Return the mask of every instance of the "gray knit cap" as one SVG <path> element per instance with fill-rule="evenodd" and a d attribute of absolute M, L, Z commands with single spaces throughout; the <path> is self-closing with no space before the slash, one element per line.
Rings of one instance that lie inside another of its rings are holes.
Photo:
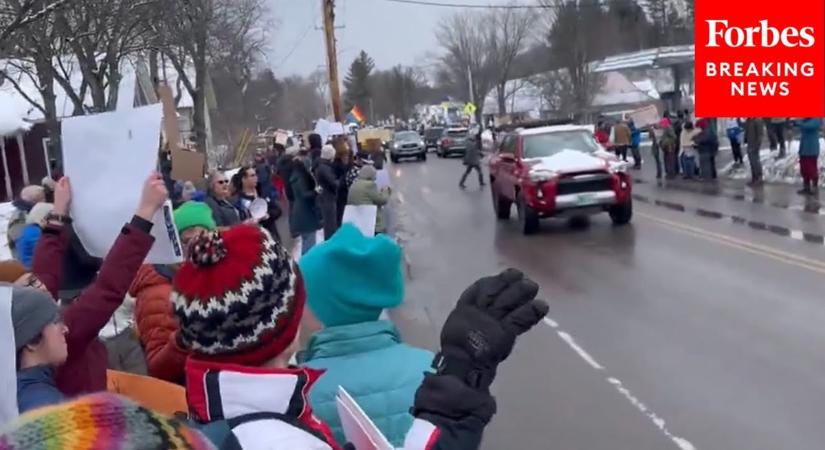
<path fill-rule="evenodd" d="M 39 336 L 46 326 L 57 321 L 60 316 L 59 308 L 56 302 L 46 293 L 37 289 L 12 286 L 12 302 L 11 311 L 16 351 L 20 351 L 23 347 Z M 0 282 L 0 286 L 10 286 Z"/>

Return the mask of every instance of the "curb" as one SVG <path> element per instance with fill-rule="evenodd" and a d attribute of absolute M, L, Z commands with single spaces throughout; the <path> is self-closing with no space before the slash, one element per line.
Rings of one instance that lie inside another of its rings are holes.
<path fill-rule="evenodd" d="M 825 246 L 825 235 L 797 230 L 782 226 L 769 224 L 763 222 L 750 220 L 744 217 L 724 213 L 703 208 L 689 208 L 682 204 L 674 202 L 652 198 L 644 195 L 636 194 L 632 194 L 633 200 L 643 203 L 667 209 L 678 212 L 692 214 L 700 217 L 728 221 L 733 224 L 745 226 L 755 230 L 766 231 L 776 235 L 794 240 L 818 245 Z"/>

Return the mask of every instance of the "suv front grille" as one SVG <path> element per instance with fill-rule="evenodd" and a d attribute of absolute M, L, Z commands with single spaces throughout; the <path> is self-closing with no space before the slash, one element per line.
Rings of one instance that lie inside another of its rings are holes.
<path fill-rule="evenodd" d="M 586 174 L 563 178 L 558 182 L 557 189 L 557 195 L 564 195 L 590 192 L 605 191 L 613 191 L 613 181 L 611 176 L 607 174 Z"/>

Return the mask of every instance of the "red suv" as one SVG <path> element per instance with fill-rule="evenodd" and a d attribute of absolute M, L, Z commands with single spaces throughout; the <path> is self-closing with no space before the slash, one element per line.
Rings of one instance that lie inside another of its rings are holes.
<path fill-rule="evenodd" d="M 607 151 L 595 140 L 592 126 L 570 125 L 558 125 L 532 128 L 521 128 L 507 134 L 500 140 L 500 145 L 490 161 L 490 176 L 493 206 L 499 220 L 505 220 L 510 218 L 512 204 L 516 204 L 520 225 L 524 234 L 532 234 L 538 230 L 540 219 L 550 217 L 575 217 L 607 212 L 616 226 L 629 223 L 632 217 L 631 178 L 626 172 L 628 164 L 620 161 L 611 153 Z"/>

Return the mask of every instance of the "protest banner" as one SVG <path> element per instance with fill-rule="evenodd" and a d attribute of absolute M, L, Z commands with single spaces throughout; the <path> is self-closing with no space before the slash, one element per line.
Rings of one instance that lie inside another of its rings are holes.
<path fill-rule="evenodd" d="M 628 117 L 633 120 L 634 124 L 637 128 L 643 128 L 658 123 L 661 118 L 658 109 L 655 105 L 648 105 L 648 106 L 635 110 L 628 114 Z"/>
<path fill-rule="evenodd" d="M 357 450 L 393 450 L 394 448 L 386 438 L 358 404 L 344 388 L 339 386 L 336 402 L 337 409 L 343 430 L 348 443 L 352 444 Z"/>
<path fill-rule="evenodd" d="M 132 217 L 138 205 L 144 182 L 151 172 L 157 168 L 158 147 L 162 117 L 162 105 L 157 104 L 133 109 L 67 118 L 62 121 L 63 154 L 65 174 L 72 180 L 72 199 L 71 214 L 75 231 L 84 247 L 91 256 L 102 258 L 106 256 L 125 223 Z M 154 216 L 152 231 L 155 241 L 145 262 L 151 264 L 174 264 L 182 261 L 182 249 L 172 214 L 172 203 L 168 201 Z"/>

